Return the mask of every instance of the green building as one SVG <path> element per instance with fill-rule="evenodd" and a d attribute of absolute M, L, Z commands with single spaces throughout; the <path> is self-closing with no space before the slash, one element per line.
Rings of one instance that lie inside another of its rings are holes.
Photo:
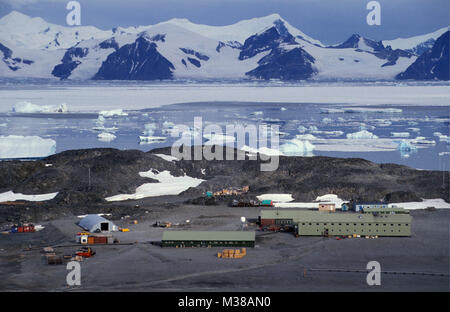
<path fill-rule="evenodd" d="M 336 236 L 357 234 L 363 236 L 411 236 L 411 226 L 412 218 L 409 214 L 401 213 L 392 214 L 354 213 L 350 212 L 332 213 L 321 211 L 317 211 L 290 209 L 271 209 L 269 210 L 262 210 L 260 218 L 261 227 L 280 226 L 293 226 L 297 235 L 301 236 L 320 236 L 327 235 Z"/>
<path fill-rule="evenodd" d="M 255 232 L 251 231 L 179 231 L 174 230 L 170 231 L 163 231 L 162 247 L 254 247 L 255 243 Z"/>

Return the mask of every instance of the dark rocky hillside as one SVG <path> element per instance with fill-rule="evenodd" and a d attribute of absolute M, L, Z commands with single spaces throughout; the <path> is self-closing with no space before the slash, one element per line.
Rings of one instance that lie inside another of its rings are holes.
<path fill-rule="evenodd" d="M 84 212 L 91 206 L 119 205 L 123 203 L 106 203 L 103 198 L 122 193 L 133 193 L 137 187 L 144 183 L 157 182 L 139 176 L 139 172 L 155 169 L 159 171 L 168 170 L 175 176 L 186 175 L 207 180 L 196 188 L 192 188 L 179 195 L 180 200 L 184 201 L 202 196 L 206 190 L 217 190 L 225 187 L 250 185 L 250 197 L 265 193 L 291 193 L 296 201 L 310 201 L 321 195 L 333 193 L 345 200 L 378 200 L 385 199 L 392 202 L 421 200 L 421 198 L 442 198 L 449 203 L 449 181 L 447 176 L 443 185 L 442 172 L 417 170 L 404 166 L 392 164 L 378 164 L 362 159 L 351 159 L 324 157 L 280 157 L 278 170 L 271 172 L 260 172 L 261 160 L 183 161 L 170 162 L 152 154 L 157 153 L 170 154 L 170 147 L 146 152 L 132 150 L 122 151 L 114 149 L 96 149 L 67 151 L 39 161 L 26 162 L 8 161 L 0 162 L 0 192 L 12 191 L 27 194 L 38 194 L 59 192 L 56 198 L 46 203 L 30 204 L 45 207 L 46 211 L 51 211 L 50 215 L 57 215 L 62 211 L 67 213 L 71 211 Z M 10 209 L 0 205 L 1 215 Z"/>

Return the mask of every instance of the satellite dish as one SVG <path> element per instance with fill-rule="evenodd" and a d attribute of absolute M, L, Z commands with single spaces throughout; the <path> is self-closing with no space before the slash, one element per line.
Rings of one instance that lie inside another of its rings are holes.
<path fill-rule="evenodd" d="M 245 217 L 241 217 L 241 222 L 244 223 L 246 222 L 246 218 Z"/>

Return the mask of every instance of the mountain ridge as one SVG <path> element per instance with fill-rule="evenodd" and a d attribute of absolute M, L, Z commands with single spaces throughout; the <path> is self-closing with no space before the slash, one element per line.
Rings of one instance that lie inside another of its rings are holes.
<path fill-rule="evenodd" d="M 109 80 L 129 80 L 139 76 L 149 80 L 172 79 L 255 79 L 303 80 L 308 79 L 392 80 L 407 69 L 417 58 L 415 53 L 385 46 L 382 41 L 375 41 L 356 34 L 343 43 L 328 47 L 292 26 L 278 14 L 245 20 L 226 26 L 211 26 L 192 23 L 187 19 L 173 19 L 153 25 L 123 28 L 117 27 L 111 30 L 101 30 L 92 26 L 65 27 L 48 23 L 38 17 L 32 18 L 15 11 L 0 19 L 0 42 L 10 56 L 0 59 L 0 77 L 75 79 L 87 80 L 99 78 Z M 118 76 L 113 64 L 137 64 L 143 61 L 153 59 L 134 54 L 118 54 L 118 50 L 127 45 L 136 45 L 140 38 L 153 42 L 151 52 L 155 57 L 168 60 L 161 63 L 157 62 L 150 66 L 140 66 L 133 76 L 123 69 Z M 113 62 L 108 62 L 114 53 L 118 58 Z"/>

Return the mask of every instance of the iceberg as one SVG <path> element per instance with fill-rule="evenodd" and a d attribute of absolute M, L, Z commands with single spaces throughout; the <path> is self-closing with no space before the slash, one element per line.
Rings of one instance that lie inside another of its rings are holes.
<path fill-rule="evenodd" d="M 50 155 L 55 154 L 56 150 L 56 142 L 52 139 L 44 139 L 40 137 L 36 136 L 24 136 L 11 135 L 7 136 L 0 136 L 0 158 L 4 159 L 15 158 L 39 158 L 46 157 Z"/>
<path fill-rule="evenodd" d="M 398 149 L 400 152 L 402 158 L 407 158 L 409 157 L 411 153 L 413 153 L 417 151 L 417 147 L 406 140 L 401 140 L 398 145 Z"/>
<path fill-rule="evenodd" d="M 151 124 L 145 124 L 144 127 L 143 135 L 146 136 L 153 136 L 154 132 L 157 128 L 157 125 L 153 123 L 149 123 Z"/>
<path fill-rule="evenodd" d="M 116 139 L 116 136 L 113 134 L 105 132 L 101 132 L 103 133 L 98 134 L 98 138 L 100 141 L 109 142 L 110 142 Z"/>
<path fill-rule="evenodd" d="M 174 127 L 176 125 L 172 122 L 168 121 L 164 121 L 163 123 L 163 127 L 165 128 L 169 128 L 169 129 Z"/>
<path fill-rule="evenodd" d="M 68 112 L 67 104 L 65 103 L 56 106 L 46 105 L 43 106 L 34 104 L 30 102 L 24 101 L 20 102 L 15 103 L 13 107 L 12 111 L 16 113 L 64 113 Z"/>
<path fill-rule="evenodd" d="M 354 133 L 349 133 L 346 135 L 348 139 L 376 139 L 379 137 L 366 130 L 361 130 L 361 131 Z"/>
<path fill-rule="evenodd" d="M 305 141 L 296 139 L 293 139 L 288 141 L 280 146 L 280 150 L 284 155 L 291 156 L 312 156 L 312 152 L 315 148 L 313 144 L 306 140 Z"/>
<path fill-rule="evenodd" d="M 298 132 L 301 133 L 305 133 L 308 129 L 305 127 L 301 125 L 298 127 Z"/>

